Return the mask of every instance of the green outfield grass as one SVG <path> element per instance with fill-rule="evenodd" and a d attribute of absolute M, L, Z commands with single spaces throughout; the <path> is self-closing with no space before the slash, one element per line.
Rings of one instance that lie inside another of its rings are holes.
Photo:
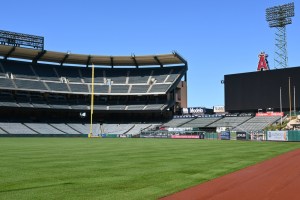
<path fill-rule="evenodd" d="M 209 180 L 237 170 L 283 153 L 300 147 L 300 143 L 252 142 L 228 141 L 154 139 L 99 139 L 77 138 L 0 138 L 0 199 L 73 199 L 156 199 L 160 197 Z"/>

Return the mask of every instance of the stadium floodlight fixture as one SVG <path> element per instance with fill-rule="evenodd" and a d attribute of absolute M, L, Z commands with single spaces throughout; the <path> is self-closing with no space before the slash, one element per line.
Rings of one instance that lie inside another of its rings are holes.
<path fill-rule="evenodd" d="M 287 25 L 292 23 L 291 17 L 294 17 L 295 13 L 294 12 L 294 2 L 286 4 L 283 4 L 285 5 L 271 7 L 266 9 L 266 21 L 269 22 L 269 26 L 272 28 L 273 27 L 283 27 Z"/>
<path fill-rule="evenodd" d="M 292 22 L 291 18 L 285 18 L 287 19 L 283 19 L 279 21 L 269 21 L 269 25 L 271 28 L 276 27 L 282 27 L 284 23 L 284 26 L 290 24 L 292 24 Z"/>
<path fill-rule="evenodd" d="M 275 41 L 276 41 L 275 45 L 276 47 L 274 60 L 275 66 L 275 68 L 280 67 L 284 68 L 287 67 L 288 63 L 287 49 L 286 32 L 286 25 L 292 24 L 292 20 L 291 17 L 294 17 L 295 13 L 294 12 L 294 2 L 291 3 L 285 4 L 284 5 L 271 7 L 266 9 L 266 20 L 269 24 L 270 29 L 271 28 L 275 28 L 277 29 Z"/>

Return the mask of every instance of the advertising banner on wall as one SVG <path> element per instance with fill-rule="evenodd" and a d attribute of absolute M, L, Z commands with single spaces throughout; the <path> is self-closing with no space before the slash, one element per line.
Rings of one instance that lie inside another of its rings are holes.
<path fill-rule="evenodd" d="M 288 133 L 287 131 L 267 131 L 267 140 L 274 141 L 288 141 L 288 137 L 286 136 L 288 136 L 287 132 Z"/>
<path fill-rule="evenodd" d="M 214 106 L 213 109 L 214 113 L 224 113 L 225 111 L 225 107 L 223 106 Z"/>
<path fill-rule="evenodd" d="M 189 131 L 193 131 L 193 128 L 189 127 L 177 127 L 173 128 L 172 127 L 165 129 L 168 130 L 170 132 L 180 132 Z"/>
<path fill-rule="evenodd" d="M 200 138 L 199 135 L 172 135 L 171 138 L 176 139 L 199 139 Z"/>
<path fill-rule="evenodd" d="M 212 118 L 221 117 L 225 115 L 217 114 L 200 114 L 198 115 L 192 115 L 194 116 L 188 115 L 174 115 L 173 117 L 174 119 L 185 118 Z"/>
<path fill-rule="evenodd" d="M 168 135 L 140 135 L 141 138 L 168 138 Z"/>
<path fill-rule="evenodd" d="M 216 132 L 219 133 L 220 133 L 229 129 L 229 127 L 216 127 Z"/>
<path fill-rule="evenodd" d="M 247 138 L 246 132 L 236 132 L 236 139 L 239 140 L 246 140 Z"/>
<path fill-rule="evenodd" d="M 182 108 L 182 114 L 204 114 L 206 113 L 206 109 L 201 107 L 191 107 L 189 108 Z"/>
<path fill-rule="evenodd" d="M 282 112 L 269 112 L 265 113 L 256 113 L 256 116 L 282 116 L 285 114 Z"/>
<path fill-rule="evenodd" d="M 225 131 L 221 132 L 221 140 L 230 140 L 230 132 L 228 131 Z"/>

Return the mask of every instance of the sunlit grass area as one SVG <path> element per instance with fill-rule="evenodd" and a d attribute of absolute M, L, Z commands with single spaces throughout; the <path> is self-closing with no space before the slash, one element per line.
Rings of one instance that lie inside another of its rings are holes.
<path fill-rule="evenodd" d="M 300 147 L 300 143 L 259 142 L 194 140 L 150 139 L 125 139 L 51 138 L 0 138 L 0 199 L 155 199 L 223 175 Z"/>

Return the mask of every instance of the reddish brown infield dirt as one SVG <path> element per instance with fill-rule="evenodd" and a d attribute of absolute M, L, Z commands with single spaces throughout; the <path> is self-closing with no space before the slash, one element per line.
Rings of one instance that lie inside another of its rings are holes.
<path fill-rule="evenodd" d="M 300 200 L 300 149 L 299 149 L 281 155 L 272 159 L 263 162 L 258 164 L 224 176 L 193 187 L 171 195 L 163 198 L 161 200 L 202 200 L 270 200 Z"/>

